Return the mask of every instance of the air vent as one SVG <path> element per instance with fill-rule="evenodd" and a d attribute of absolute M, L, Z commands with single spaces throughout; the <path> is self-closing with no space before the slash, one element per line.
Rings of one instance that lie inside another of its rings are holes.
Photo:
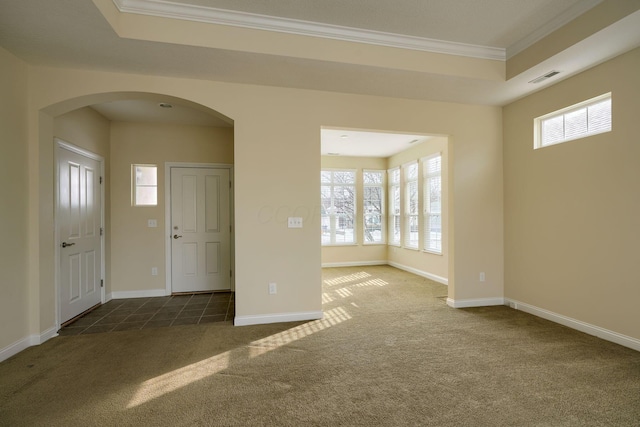
<path fill-rule="evenodd" d="M 560 73 L 560 71 L 553 70 L 545 74 L 530 81 L 529 82 L 529 83 L 536 84 L 548 79 Z"/>

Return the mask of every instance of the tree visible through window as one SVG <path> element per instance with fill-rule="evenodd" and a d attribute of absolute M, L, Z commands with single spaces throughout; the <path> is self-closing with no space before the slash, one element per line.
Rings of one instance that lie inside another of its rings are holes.
<path fill-rule="evenodd" d="M 419 241 L 419 210 L 418 179 L 418 162 L 406 165 L 405 169 L 405 220 L 404 225 L 405 235 L 404 246 L 408 248 L 418 249 Z"/>
<path fill-rule="evenodd" d="M 356 172 L 352 170 L 321 170 L 321 203 L 322 215 L 321 219 L 322 233 L 322 245 L 356 244 L 355 227 L 356 189 L 355 185 L 356 181 Z"/>
<path fill-rule="evenodd" d="M 442 253 L 442 172 L 441 155 L 437 154 L 424 160 L 423 164 L 424 172 L 424 250 L 437 253 Z"/>
<path fill-rule="evenodd" d="M 400 174 L 400 168 L 395 168 L 388 171 L 389 185 L 389 244 L 394 245 L 400 245 L 401 239 L 401 226 L 400 222 L 401 218 Z"/>
<path fill-rule="evenodd" d="M 364 244 L 384 243 L 383 225 L 384 221 L 384 171 L 363 171 L 363 212 L 364 234 Z"/>

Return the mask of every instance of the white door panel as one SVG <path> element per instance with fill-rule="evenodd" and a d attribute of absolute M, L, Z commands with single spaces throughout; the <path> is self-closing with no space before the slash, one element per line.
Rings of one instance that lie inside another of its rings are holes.
<path fill-rule="evenodd" d="M 58 174 L 58 197 L 56 215 L 56 223 L 59 248 L 59 293 L 58 297 L 59 319 L 61 324 L 101 302 L 102 244 L 100 232 L 102 213 L 100 184 L 99 179 L 101 166 L 99 161 L 59 146 L 57 150 Z"/>
<path fill-rule="evenodd" d="M 172 167 L 171 172 L 171 227 L 172 233 L 171 242 L 172 292 L 189 292 L 223 290 L 228 290 L 231 286 L 230 274 L 231 270 L 230 259 L 231 251 L 229 170 L 216 168 L 190 168 Z"/>

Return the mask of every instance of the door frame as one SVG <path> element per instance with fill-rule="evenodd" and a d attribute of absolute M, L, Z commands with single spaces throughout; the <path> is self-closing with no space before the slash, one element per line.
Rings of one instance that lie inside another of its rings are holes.
<path fill-rule="evenodd" d="M 172 245 L 171 212 L 171 168 L 197 168 L 220 169 L 228 169 L 231 186 L 229 193 L 229 203 L 231 232 L 230 241 L 230 266 L 232 274 L 230 283 L 231 291 L 235 291 L 235 237 L 234 214 L 234 176 L 232 164 L 218 163 L 196 163 L 174 162 L 165 162 L 164 178 L 165 184 L 165 261 L 166 295 L 172 295 Z"/>
<path fill-rule="evenodd" d="M 59 149 L 64 149 L 98 162 L 99 163 L 101 184 L 100 185 L 100 197 L 101 201 L 100 218 L 100 226 L 103 231 L 100 241 L 101 248 L 100 267 L 100 273 L 102 282 L 101 291 L 101 303 L 104 304 L 106 298 L 105 285 L 104 281 L 106 268 L 105 263 L 105 239 L 106 235 L 105 222 L 105 162 L 103 157 L 97 154 L 72 144 L 59 138 L 54 138 L 54 168 L 55 172 L 54 177 L 54 257 L 55 261 L 54 276 L 55 304 L 55 317 L 56 331 L 60 329 L 61 322 L 60 315 L 61 311 L 60 304 L 61 275 L 60 264 L 60 242 L 58 217 L 59 207 L 59 176 L 60 172 L 59 167 Z"/>

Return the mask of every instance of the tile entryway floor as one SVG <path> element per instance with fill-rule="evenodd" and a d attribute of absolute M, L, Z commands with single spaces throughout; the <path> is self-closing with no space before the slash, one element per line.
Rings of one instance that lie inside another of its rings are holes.
<path fill-rule="evenodd" d="M 164 297 L 121 299 L 109 301 L 60 329 L 59 335 L 74 335 L 173 326 L 228 321 L 232 321 L 235 314 L 234 292 L 222 292 L 220 293 L 184 295 L 176 295 Z"/>

